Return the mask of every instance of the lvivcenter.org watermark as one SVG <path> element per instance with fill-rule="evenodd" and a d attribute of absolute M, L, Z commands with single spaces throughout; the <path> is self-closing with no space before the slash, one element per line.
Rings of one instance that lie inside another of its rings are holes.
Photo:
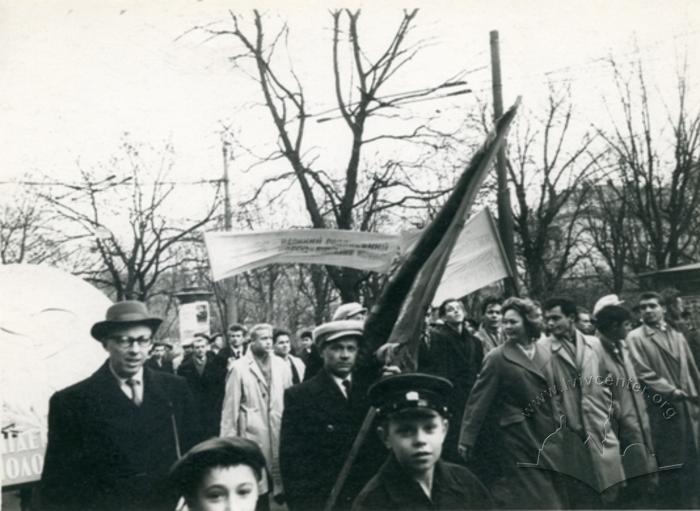
<path fill-rule="evenodd" d="M 671 403 L 660 394 L 648 388 L 646 384 L 642 384 L 630 378 L 629 379 L 611 376 L 610 374 L 605 377 L 599 375 L 595 376 L 579 377 L 563 381 L 561 386 L 553 385 L 544 390 L 525 407 L 522 412 L 525 417 L 529 417 L 535 413 L 535 409 L 545 403 L 547 399 L 568 391 L 573 388 L 580 387 L 583 385 L 599 385 L 609 387 L 616 387 L 642 394 L 648 400 L 661 409 L 663 417 L 668 420 L 675 416 L 678 412 Z"/>

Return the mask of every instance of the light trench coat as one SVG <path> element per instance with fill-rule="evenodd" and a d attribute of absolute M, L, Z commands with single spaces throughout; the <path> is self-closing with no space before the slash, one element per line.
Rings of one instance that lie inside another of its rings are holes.
<path fill-rule="evenodd" d="M 292 376 L 290 367 L 281 359 L 273 355 L 270 356 L 271 366 L 271 381 L 269 386 L 259 366 L 250 353 L 233 363 L 230 371 L 227 377 L 221 424 L 221 436 L 236 436 L 250 439 L 259 445 L 266 460 L 273 484 L 272 490 L 275 495 L 283 493 L 282 481 L 279 466 L 279 447 L 281 423 L 284 405 L 284 391 L 292 385 Z M 261 494 L 271 490 L 266 474 L 260 486 Z"/>
<path fill-rule="evenodd" d="M 606 377 L 608 373 L 604 361 L 605 353 L 597 337 L 587 336 L 576 330 L 576 352 L 573 360 L 558 338 L 550 336 L 536 342 L 544 349 L 546 360 L 542 370 L 550 385 L 559 388 L 553 401 L 556 416 L 580 415 L 582 425 L 587 437 L 585 449 L 574 449 L 571 441 L 565 442 L 563 451 L 559 453 L 562 457 L 558 462 L 565 466 L 573 462 L 572 458 L 576 450 L 586 458 L 581 460 L 592 469 L 591 485 L 602 491 L 624 480 L 624 474 L 619 446 L 619 440 L 609 424 L 614 412 L 612 391 L 609 386 L 599 383 L 600 379 Z M 569 366 L 577 376 L 575 383 L 566 381 L 569 373 L 563 366 Z M 580 393 L 568 388 L 572 385 L 579 386 Z M 569 439 L 573 439 L 575 435 L 569 435 Z"/>

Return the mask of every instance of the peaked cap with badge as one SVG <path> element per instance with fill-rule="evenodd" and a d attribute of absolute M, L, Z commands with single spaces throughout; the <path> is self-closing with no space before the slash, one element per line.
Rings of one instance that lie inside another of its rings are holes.
<path fill-rule="evenodd" d="M 433 410 L 445 417 L 449 416 L 448 402 L 453 386 L 449 380 L 441 377 L 420 373 L 405 373 L 385 377 L 370 387 L 368 394 L 371 404 L 377 408 L 379 416 L 386 417 L 395 413 L 407 411 Z"/>

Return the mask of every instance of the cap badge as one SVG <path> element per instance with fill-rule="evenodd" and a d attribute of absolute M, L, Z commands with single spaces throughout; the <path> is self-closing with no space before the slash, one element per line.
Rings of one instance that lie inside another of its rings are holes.
<path fill-rule="evenodd" d="M 405 398 L 408 401 L 418 401 L 420 397 L 419 398 L 419 393 L 415 391 L 411 391 L 406 393 Z"/>

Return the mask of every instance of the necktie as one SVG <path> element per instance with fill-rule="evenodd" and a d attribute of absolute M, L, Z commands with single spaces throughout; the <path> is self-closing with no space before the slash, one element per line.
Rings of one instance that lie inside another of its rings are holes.
<path fill-rule="evenodd" d="M 341 382 L 345 390 L 346 399 L 347 397 L 349 400 L 351 387 L 351 383 L 349 380 L 345 379 Z"/>
<path fill-rule="evenodd" d="M 140 394 L 140 382 L 130 377 L 126 382 L 130 389 L 131 390 L 132 400 L 136 406 L 140 406 L 141 402 L 142 402 L 142 398 Z"/>

